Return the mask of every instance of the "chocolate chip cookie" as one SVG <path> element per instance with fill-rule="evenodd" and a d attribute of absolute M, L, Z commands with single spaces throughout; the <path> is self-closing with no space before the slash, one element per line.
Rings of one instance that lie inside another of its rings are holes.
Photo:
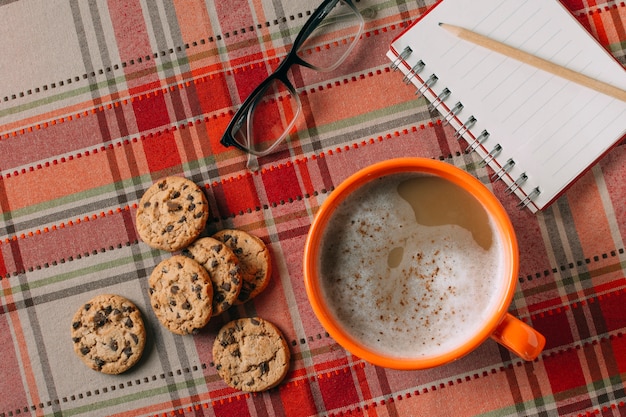
<path fill-rule="evenodd" d="M 149 282 L 149 289 L 150 301 L 155 314 L 161 323 L 173 333 L 184 335 L 195 333 L 207 324 L 211 316 L 213 291 L 212 284 L 206 269 L 190 258 L 180 255 L 176 255 L 159 263 L 150 275 Z"/>
<path fill-rule="evenodd" d="M 213 347 L 213 360 L 219 376 L 230 386 L 236 389 L 249 392 L 257 392 L 266 390 L 276 386 L 283 380 L 289 370 L 290 360 L 290 353 L 288 345 L 280 331 L 271 322 L 258 318 L 244 318 L 232 321 L 223 326 L 216 337 Z"/>
<path fill-rule="evenodd" d="M 151 186 L 144 194 L 140 200 L 136 215 L 136 225 L 139 236 L 145 243 L 154 248 L 172 252 L 182 249 L 195 240 L 205 227 L 209 212 L 207 200 L 200 187 L 186 178 L 172 176 L 160 180 Z"/>
<path fill-rule="evenodd" d="M 140 310 L 130 301 L 123 297 L 116 295 L 105 294 L 96 296 L 80 307 L 73 317 L 71 328 L 71 335 L 75 352 L 86 365 L 95 370 L 108 374 L 119 374 L 129 369 L 141 358 L 146 340 L 146 332 Z"/>
<path fill-rule="evenodd" d="M 235 304 L 241 304 L 255 297 L 265 289 L 269 283 L 271 275 L 271 262 L 269 250 L 261 239 L 242 230 L 230 229 L 226 229 L 216 233 L 213 237 L 225 243 L 238 257 L 243 280 L 243 285 Z"/>
<path fill-rule="evenodd" d="M 238 257 L 222 242 L 214 238 L 206 237 L 197 240 L 188 247 L 182 251 L 182 254 L 193 259 L 203 266 L 208 272 L 213 285 L 213 298 L 212 315 L 215 316 L 220 314 L 229 309 L 237 299 L 242 287 L 242 281 Z"/>

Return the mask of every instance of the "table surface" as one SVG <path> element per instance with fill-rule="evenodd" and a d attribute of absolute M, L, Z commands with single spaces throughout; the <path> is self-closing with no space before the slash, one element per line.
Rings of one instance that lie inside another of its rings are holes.
<path fill-rule="evenodd" d="M 376 10 L 350 58 L 333 73 L 302 71 L 304 113 L 289 144 L 260 161 L 262 170 L 250 173 L 243 153 L 218 143 L 238 103 L 276 66 L 318 1 L 110 1 L 0 0 L 0 319 L 0 416 L 42 415 L 393 416 L 626 415 L 626 278 L 626 189 L 626 146 L 619 144 L 571 187 L 556 203 L 537 215 L 516 208 L 517 201 L 489 179 L 491 175 L 440 120 L 390 66 L 385 54 L 392 39 L 430 7 L 433 1 L 359 0 L 356 7 Z M 548 338 L 545 350 L 536 361 L 524 362 L 490 340 L 461 360 L 432 370 L 410 372 L 381 369 L 345 352 L 325 331 L 313 315 L 303 287 L 301 254 L 313 215 L 330 192 L 348 175 L 374 162 L 401 156 L 421 156 L 446 161 L 469 171 L 491 188 L 508 211 L 519 239 L 521 263 L 517 290 L 510 311 L 542 332 Z M 148 302 L 147 277 L 156 264 L 171 254 L 149 248 L 138 237 L 133 219 L 140 196 L 156 179 L 181 174 L 203 187 L 212 210 L 204 234 L 235 226 L 262 237 L 272 252 L 273 272 L 270 287 L 253 301 L 215 318 L 197 336 L 176 336 L 159 325 Z M 74 354 L 69 334 L 72 314 L 87 300 L 98 293 L 117 293 L 134 301 L 144 313 L 149 337 L 143 359 L 131 370 L 115 377 L 87 369 Z M 265 393 L 247 394 L 228 388 L 217 375 L 210 350 L 218 328 L 229 319 L 259 315 L 282 329 L 292 353 L 291 370 L 281 385 Z M 626 64 L 626 7 L 622 1 L 568 0 L 563 2 L 573 15 L 621 64 Z"/>

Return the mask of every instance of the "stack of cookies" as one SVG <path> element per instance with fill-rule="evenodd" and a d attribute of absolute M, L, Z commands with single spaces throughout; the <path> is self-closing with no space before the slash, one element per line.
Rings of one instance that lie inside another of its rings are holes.
<path fill-rule="evenodd" d="M 149 290 L 150 302 L 156 316 L 162 325 L 172 332 L 181 335 L 195 334 L 208 323 L 211 317 L 220 315 L 234 305 L 239 305 L 257 296 L 267 287 L 271 274 L 271 264 L 269 251 L 261 239 L 241 230 L 230 229 L 221 231 L 210 237 L 198 238 L 205 227 L 209 214 L 209 207 L 204 193 L 194 182 L 181 177 L 166 177 L 152 185 L 141 198 L 136 215 L 136 225 L 140 238 L 151 247 L 171 252 L 180 252 L 159 263 L 149 277 Z M 72 335 L 76 352 L 91 368 L 108 373 L 120 373 L 130 368 L 139 358 L 145 342 L 145 331 L 139 310 L 132 306 L 132 320 L 128 309 L 133 304 L 119 296 L 99 296 L 85 304 L 76 314 L 72 326 Z M 261 391 L 275 386 L 285 377 L 289 364 L 289 349 L 280 331 L 270 323 L 260 318 L 236 320 L 226 324 L 217 336 L 213 351 L 218 374 L 232 387 L 246 391 Z M 132 321 L 133 327 L 125 326 Z M 252 345 L 243 342 L 254 341 Z"/>
<path fill-rule="evenodd" d="M 269 251 L 261 239 L 241 230 L 223 230 L 210 237 L 197 238 L 204 229 L 209 213 L 208 203 L 200 187 L 188 179 L 177 177 L 167 177 L 152 185 L 141 198 L 136 216 L 137 230 L 142 240 L 151 247 L 181 253 L 163 261 L 154 269 L 149 280 L 150 300 L 156 315 L 165 327 L 176 334 L 190 334 L 205 326 L 211 317 L 221 314 L 233 305 L 240 304 L 256 296 L 267 287 L 271 273 Z"/>

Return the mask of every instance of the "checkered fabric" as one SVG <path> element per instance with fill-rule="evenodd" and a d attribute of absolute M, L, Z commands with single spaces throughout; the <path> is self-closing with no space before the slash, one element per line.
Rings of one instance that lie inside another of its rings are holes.
<path fill-rule="evenodd" d="M 0 0 L 0 416 L 315 416 L 626 416 L 626 250 L 626 145 L 618 145 L 548 209 L 536 215 L 516 209 L 517 201 L 505 192 L 503 184 L 490 182 L 491 169 L 482 167 L 423 101 L 391 70 L 385 54 L 392 39 L 431 6 L 434 1 L 358 0 L 356 7 L 376 10 L 351 56 L 330 74 L 297 69 L 304 111 L 296 131 L 278 152 L 260 159 L 261 170 L 253 173 L 245 168 L 246 156 L 237 150 L 218 143 L 239 102 L 277 66 L 318 1 L 292 0 L 239 0 L 217 1 L 177 0 Z M 304 241 L 315 212 L 329 193 L 347 176 L 372 163 L 399 156 L 420 156 L 444 160 L 472 173 L 492 189 L 510 214 L 520 243 L 521 266 L 517 291 L 510 311 L 542 332 L 547 338 L 546 350 L 533 362 L 523 362 L 490 339 L 471 354 L 451 364 L 427 371 L 395 371 L 376 367 L 346 352 L 327 334 L 313 314 L 303 287 L 302 256 Z M 155 265 L 170 254 L 151 249 L 139 240 L 133 220 L 139 197 L 154 181 L 168 175 L 184 175 L 205 189 L 211 211 L 205 235 L 232 226 L 260 236 L 271 250 L 274 270 L 270 286 L 260 297 L 217 318 L 196 336 L 178 337 L 159 325 L 148 302 L 147 277 Z M 149 337 L 142 361 L 128 372 L 114 377 L 86 368 L 73 352 L 70 334 L 71 315 L 87 300 L 98 293 L 117 293 L 131 299 L 144 313 Z M 282 385 L 262 394 L 245 394 L 227 387 L 217 375 L 210 350 L 218 328 L 227 320 L 255 314 L 270 320 L 284 332 L 292 353 L 291 369 Z M 626 5 L 619 1 L 564 0 L 574 17 L 622 63 L 626 64 Z"/>

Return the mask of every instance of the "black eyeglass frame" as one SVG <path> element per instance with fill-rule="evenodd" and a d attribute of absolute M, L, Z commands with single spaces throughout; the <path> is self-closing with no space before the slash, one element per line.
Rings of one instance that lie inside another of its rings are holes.
<path fill-rule="evenodd" d="M 293 126 L 302 107 L 298 93 L 286 75 L 292 66 L 299 65 L 319 71 L 331 71 L 337 68 L 344 60 L 345 56 L 334 65 L 326 68 L 317 67 L 307 62 L 298 55 L 298 50 L 307 39 L 337 4 L 340 0 L 324 0 L 322 4 L 317 8 L 305 23 L 295 40 L 289 52 L 274 72 L 267 77 L 260 85 L 256 87 L 242 104 L 229 123 L 219 143 L 226 147 L 233 146 L 245 152 L 258 156 L 263 156 L 271 153 L 278 144 L 283 141 L 280 138 L 264 151 L 257 151 L 249 147 L 245 147 L 234 138 L 231 132 L 238 130 L 243 124 L 248 122 L 247 118 L 251 114 L 250 110 L 256 106 L 259 100 L 263 97 L 264 93 L 275 80 L 281 81 L 287 88 L 298 104 L 298 111 L 294 117 Z M 346 4 L 358 15 L 361 21 L 359 36 L 363 29 L 364 21 L 360 13 L 351 0 L 342 0 Z M 352 48 L 348 48 L 345 54 L 347 56 Z"/>

